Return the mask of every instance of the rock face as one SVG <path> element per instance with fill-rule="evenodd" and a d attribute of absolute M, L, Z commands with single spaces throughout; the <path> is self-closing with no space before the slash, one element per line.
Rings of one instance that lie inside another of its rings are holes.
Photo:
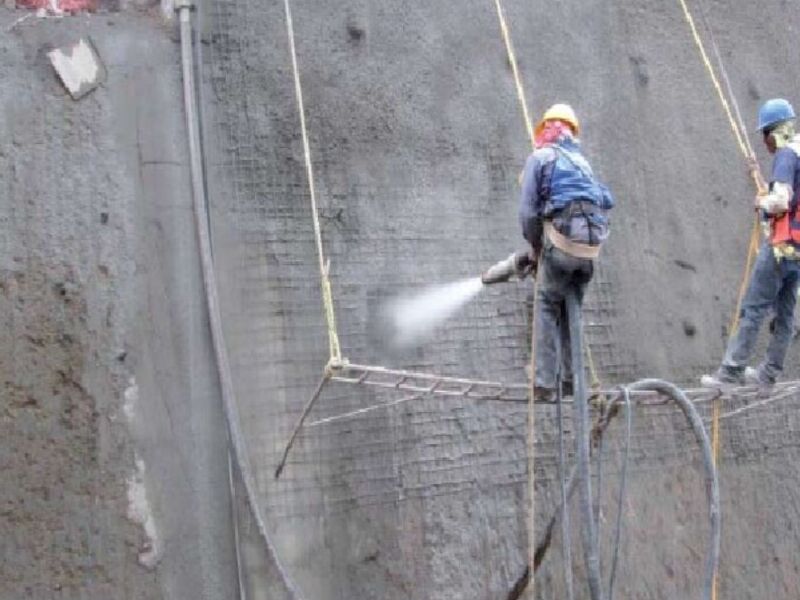
<path fill-rule="evenodd" d="M 0 102 L 0 513 L 0 598 L 234 598 L 238 587 L 225 427 L 210 346 L 191 207 L 178 52 L 172 28 L 152 18 L 121 13 L 18 22 L 23 12 L 0 8 Z M 411 401 L 303 431 L 279 482 L 272 475 L 284 442 L 328 359 L 312 222 L 282 2 L 209 0 L 201 6 L 202 89 L 215 259 L 241 414 L 264 512 L 284 562 L 308 600 L 503 598 L 527 561 L 526 408 L 457 399 Z M 517 177 L 529 148 L 493 3 L 360 0 L 327 3 L 293 0 L 295 25 L 325 247 L 344 355 L 354 362 L 512 382 L 525 381 L 529 334 L 530 287 L 513 283 L 487 289 L 422 347 L 389 350 L 380 321 L 384 303 L 400 293 L 473 276 L 522 245 L 516 220 Z M 608 385 L 653 375 L 688 384 L 719 361 L 742 270 L 751 218 L 752 185 L 676 1 L 546 3 L 506 0 L 505 7 L 533 114 L 556 101 L 572 102 L 582 119 L 587 155 L 618 198 L 611 238 L 600 261 L 586 303 L 586 334 L 598 375 Z M 797 524 L 800 414 L 792 397 L 723 420 L 721 473 L 724 519 L 720 598 L 796 598 L 800 589 Z M 683 417 L 669 406 L 636 412 L 617 597 L 652 599 L 698 597 L 707 527 L 699 454 Z M 800 72 L 792 33 L 800 24 L 799 13 L 782 0 L 733 5 L 706 0 L 708 13 L 747 123 L 767 96 L 794 94 Z M 89 35 L 108 71 L 106 82 L 78 102 L 68 97 L 47 59 L 47 51 Z M 545 406 L 537 412 L 536 513 L 539 533 L 558 502 L 555 412 Z M 273 568 L 265 562 L 244 510 L 239 513 L 242 574 L 249 598 L 282 598 Z M 603 458 L 602 561 L 607 573 L 624 429 L 618 421 L 608 431 Z M 310 421 L 401 398 L 397 394 L 330 383 Z M 554 537 L 537 581 L 537 598 L 564 597 L 560 535 Z M 586 597 L 576 511 L 572 541 L 578 597 Z M 794 380 L 800 366 L 793 351 L 786 376 Z"/>
<path fill-rule="evenodd" d="M 305 170 L 282 3 L 215 1 L 209 7 L 210 44 L 205 51 L 216 168 L 210 173 L 216 242 L 229 342 L 264 505 L 286 560 L 309 598 L 501 598 L 527 561 L 525 410 L 457 400 L 422 400 L 305 430 L 279 483 L 271 477 L 284 441 L 328 358 Z M 512 284 L 487 290 L 425 346 L 398 354 L 387 349 L 377 323 L 384 301 L 402 292 L 472 276 L 522 244 L 516 220 L 517 176 L 529 149 L 493 1 L 312 3 L 292 2 L 323 233 L 344 353 L 350 360 L 493 380 L 522 381 L 528 354 L 528 287 Z M 587 337 L 600 378 L 610 384 L 653 375 L 688 384 L 719 361 L 744 264 L 754 189 L 677 2 L 590 2 L 504 2 L 528 96 L 535 115 L 555 101 L 572 102 L 583 122 L 586 153 L 617 196 L 612 233 L 586 300 Z M 636 413 L 618 597 L 670 598 L 699 596 L 707 520 L 698 453 L 682 416 L 670 408 Z M 797 587 L 794 533 L 771 538 L 792 515 L 795 491 L 782 483 L 798 453 L 792 405 L 779 403 L 723 422 L 722 488 L 725 513 L 721 594 L 744 599 L 763 595 L 790 598 Z M 776 0 L 745 7 L 704 3 L 749 128 L 760 102 L 773 94 L 791 94 L 800 67 L 790 60 L 791 36 L 773 34 L 799 25 L 796 11 Z M 542 410 L 538 420 L 537 514 L 540 529 L 558 501 L 553 411 Z M 331 383 L 311 420 L 399 398 Z M 612 531 L 622 426 L 611 427 L 604 457 L 603 538 Z M 538 582 L 540 598 L 563 597 L 560 542 L 556 536 Z M 582 560 L 575 530 L 576 577 L 581 581 Z M 791 354 L 787 376 L 797 374 L 797 354 Z M 603 542 L 603 565 L 610 565 L 610 543 Z M 746 575 L 757 560 L 759 576 Z M 703 33 L 699 7 L 691 4 Z"/>

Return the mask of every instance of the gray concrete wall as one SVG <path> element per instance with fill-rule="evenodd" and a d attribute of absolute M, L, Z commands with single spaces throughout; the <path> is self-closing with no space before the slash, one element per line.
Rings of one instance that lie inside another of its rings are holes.
<path fill-rule="evenodd" d="M 175 31 L 148 16 L 102 14 L 55 20 L 30 19 L 7 31 L 23 13 L 0 8 L 0 190 L 0 385 L 0 598 L 233 598 L 236 582 L 225 432 L 210 349 L 190 203 Z M 303 433 L 281 482 L 271 479 L 279 451 L 328 358 L 309 208 L 281 2 L 210 0 L 204 6 L 204 71 L 214 238 L 228 344 L 262 508 L 290 571 L 308 599 L 501 598 L 526 562 L 525 409 L 427 399 Z M 294 1 L 296 25 L 325 237 L 344 352 L 352 360 L 452 374 L 522 382 L 527 355 L 529 288 L 519 285 L 488 290 L 426 346 L 400 353 L 388 350 L 375 323 L 383 302 L 397 293 L 475 274 L 519 245 L 515 180 L 528 149 L 492 2 Z M 587 300 L 587 337 L 604 381 L 612 383 L 654 374 L 685 383 L 716 364 L 738 284 L 749 226 L 751 186 L 675 2 L 508 2 L 507 9 L 531 105 L 537 113 L 552 101 L 570 100 L 583 118 L 588 156 L 619 197 L 613 233 Z M 724 529 L 721 598 L 797 598 L 798 415 L 792 399 L 723 422 Z M 618 595 L 653 599 L 697 596 L 705 527 L 703 493 L 694 443 L 679 414 L 667 409 L 637 414 Z M 745 114 L 773 93 L 798 98 L 792 32 L 798 17 L 787 2 L 771 0 L 747 6 L 707 2 Z M 45 58 L 47 48 L 90 33 L 110 72 L 106 84 L 78 103 L 68 98 Z M 544 407 L 538 415 L 537 518 L 539 529 L 556 504 L 553 411 Z M 244 507 L 239 506 L 249 598 L 280 598 L 273 568 L 266 563 Z M 327 387 L 313 419 L 395 398 L 369 390 Z M 614 424 L 604 464 L 603 531 L 610 531 L 623 430 Z M 561 597 L 560 544 L 556 538 L 540 575 L 538 597 Z"/>
<path fill-rule="evenodd" d="M 455 401 L 425 400 L 304 432 L 281 482 L 271 476 L 280 451 L 328 356 L 282 3 L 216 0 L 208 4 L 210 32 L 206 71 L 215 140 L 210 179 L 227 333 L 256 476 L 283 555 L 309 598 L 502 598 L 526 561 L 525 410 Z M 314 2 L 293 2 L 323 228 L 344 352 L 353 361 L 520 382 L 527 359 L 527 286 L 490 289 L 425 346 L 399 354 L 389 351 L 374 325 L 382 302 L 400 292 L 475 274 L 521 244 L 516 219 L 517 175 L 529 150 L 492 2 Z M 587 153 L 619 199 L 612 233 L 587 300 L 587 337 L 602 377 L 608 384 L 656 374 L 684 384 L 716 366 L 745 259 L 753 189 L 676 2 L 529 2 L 505 1 L 531 106 L 537 114 L 553 101 L 571 101 L 583 120 Z M 794 598 L 798 589 L 795 533 L 786 530 L 796 506 L 791 478 L 797 453 L 796 417 L 789 402 L 726 423 L 722 473 L 725 508 L 722 596 Z M 634 460 L 619 596 L 642 598 L 696 597 L 706 525 L 695 443 L 675 411 L 637 415 Z M 760 101 L 774 94 L 797 97 L 797 65 L 790 57 L 798 14 L 785 2 L 770 0 L 750 6 L 708 1 L 710 15 L 749 124 Z M 541 523 L 556 503 L 553 411 L 541 410 L 536 517 Z M 374 392 L 330 386 L 313 416 L 331 415 L 395 398 Z M 557 541 L 540 577 L 539 598 L 560 597 L 560 568 Z M 609 485 L 614 483 L 620 431 L 616 426 L 606 468 Z M 610 486 L 604 497 L 604 530 L 614 515 Z M 788 374 L 797 375 L 797 356 L 792 353 Z"/>
<path fill-rule="evenodd" d="M 178 49 L 172 30 L 152 17 L 121 14 L 101 14 L 54 20 L 27 19 L 9 32 L 7 28 L 26 12 L 0 9 L 0 183 L 0 286 L 2 402 L 0 408 L 0 598 L 142 598 L 231 598 L 236 590 L 225 428 L 211 355 L 194 230 L 186 155 Z M 90 34 L 109 72 L 106 84 L 77 103 L 69 98 L 46 58 L 47 49 Z"/>

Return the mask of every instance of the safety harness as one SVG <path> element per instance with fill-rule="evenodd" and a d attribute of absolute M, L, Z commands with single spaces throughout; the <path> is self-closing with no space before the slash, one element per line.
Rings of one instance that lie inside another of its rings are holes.
<path fill-rule="evenodd" d="M 555 157 L 545 186 L 550 206 L 550 214 L 546 216 L 544 227 L 545 236 L 553 246 L 569 255 L 579 258 L 594 259 L 599 256 L 601 245 L 608 235 L 608 222 L 605 212 L 613 206 L 614 202 L 607 188 L 597 180 L 589 165 L 577 149 L 576 144 L 561 144 L 557 142 L 549 145 L 555 152 Z"/>
<path fill-rule="evenodd" d="M 776 258 L 797 257 L 800 246 L 800 190 L 793 190 L 793 196 L 790 202 L 788 211 L 779 215 L 769 218 L 770 232 L 769 241 L 775 250 Z M 800 138 L 796 137 L 787 145 L 795 154 L 796 158 L 800 161 Z"/>

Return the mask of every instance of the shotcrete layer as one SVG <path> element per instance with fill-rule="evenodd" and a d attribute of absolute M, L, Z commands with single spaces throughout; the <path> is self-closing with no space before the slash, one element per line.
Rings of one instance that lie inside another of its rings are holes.
<path fill-rule="evenodd" d="M 280 481 L 271 478 L 283 444 L 328 359 L 309 203 L 282 3 L 212 0 L 206 8 L 211 40 L 205 51 L 209 102 L 212 216 L 228 339 L 257 479 L 283 555 L 309 598 L 497 598 L 506 593 L 526 562 L 525 410 L 467 401 L 423 400 L 304 432 Z M 425 286 L 473 276 L 522 244 L 516 220 L 517 176 L 529 149 L 492 1 L 472 0 L 457 3 L 354 1 L 331 3 L 292 1 L 325 248 L 329 259 L 343 354 L 355 361 L 496 380 L 523 381 L 528 354 L 528 287 L 508 284 L 485 292 L 426 345 L 402 351 L 388 349 L 376 324 L 387 298 Z M 609 384 L 651 375 L 687 383 L 719 361 L 746 254 L 753 188 L 676 2 L 509 2 L 505 4 L 528 97 L 536 114 L 554 101 L 571 101 L 582 118 L 587 155 L 618 197 L 612 233 L 586 300 L 587 337 L 602 380 Z M 703 488 L 696 447 L 679 414 L 665 409 L 637 416 L 618 591 L 620 598 L 691 597 L 699 592 L 705 523 Z M 790 597 L 797 586 L 796 536 L 783 526 L 793 518 L 798 490 L 782 482 L 797 471 L 796 419 L 790 405 L 779 405 L 723 427 L 722 487 L 724 515 L 721 595 Z M 800 67 L 793 59 L 792 31 L 800 17 L 785 1 L 743 5 L 705 2 L 745 116 L 751 117 L 764 98 L 780 94 L 795 98 Z M 556 505 L 553 410 L 540 409 L 537 520 L 541 525 Z M 386 394 L 331 385 L 315 408 L 317 418 L 392 399 Z M 556 540 L 539 578 L 540 597 L 558 597 L 562 586 Z M 604 478 L 613 489 L 620 431 L 613 425 Z M 791 354 L 787 375 L 797 374 L 797 354 Z M 770 471 L 755 467 L 769 455 Z"/>
<path fill-rule="evenodd" d="M 174 29 L 150 15 L 107 13 L 15 23 L 25 12 L 0 7 L 0 524 L 0 598 L 233 599 L 237 588 L 226 435 L 212 355 L 192 217 L 178 51 Z M 525 408 L 461 400 L 424 399 L 303 431 L 280 481 L 272 477 L 283 443 L 329 357 L 282 3 L 259 0 L 206 0 L 200 5 L 204 111 L 215 258 L 237 393 L 264 513 L 286 564 L 308 600 L 503 598 L 527 563 Z M 450 2 L 370 0 L 292 0 L 325 244 L 344 355 L 356 362 L 521 383 L 528 358 L 530 288 L 515 283 L 486 290 L 424 346 L 388 348 L 379 321 L 386 300 L 407 292 L 472 277 L 522 245 L 516 219 L 517 176 L 529 149 L 492 0 Z M 607 385 L 650 375 L 687 383 L 719 361 L 743 265 L 751 217 L 752 185 L 675 1 L 658 0 L 504 0 L 522 74 L 534 115 L 554 101 L 572 102 L 582 119 L 587 155 L 618 198 L 612 230 L 585 303 L 586 333 L 600 376 Z M 794 398 L 723 421 L 721 479 L 723 527 L 719 597 L 795 599 L 800 588 L 797 513 L 800 502 L 800 416 Z M 697 597 L 707 525 L 700 456 L 682 414 L 668 407 L 636 413 L 617 597 L 652 599 Z M 751 121 L 760 102 L 776 94 L 800 103 L 795 39 L 800 17 L 793 2 L 704 0 L 744 114 Z M 105 84 L 77 102 L 68 97 L 46 58 L 47 50 L 89 34 L 109 73 Z M 540 532 L 559 501 L 553 407 L 537 412 L 537 526 Z M 614 422 L 607 430 L 600 561 L 608 565 L 622 427 Z M 274 578 L 243 518 L 243 575 L 249 598 L 278 598 Z M 397 395 L 330 384 L 311 415 L 316 419 L 395 399 Z M 564 597 L 557 535 L 538 574 L 538 598 Z M 800 377 L 797 352 L 791 353 L 786 376 Z M 584 591 L 583 561 L 576 560 L 576 590 Z M 755 138 L 763 167 L 770 161 Z"/>

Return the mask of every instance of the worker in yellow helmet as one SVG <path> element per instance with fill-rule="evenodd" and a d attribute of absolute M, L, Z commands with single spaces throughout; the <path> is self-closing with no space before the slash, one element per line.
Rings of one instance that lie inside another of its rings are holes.
<path fill-rule="evenodd" d="M 572 384 L 569 332 L 565 303 L 566 294 L 572 288 L 580 302 L 593 273 L 594 263 L 609 232 L 608 212 L 615 204 L 607 187 L 598 181 L 582 152 L 579 141 L 580 124 L 572 107 L 566 104 L 554 104 L 544 114 L 535 129 L 535 149 L 528 159 L 523 172 L 519 215 L 523 235 L 530 244 L 537 265 L 539 282 L 536 303 L 536 368 L 534 384 L 538 398 L 546 400 L 554 400 L 559 368 L 563 379 L 565 393 L 569 394 Z"/>

